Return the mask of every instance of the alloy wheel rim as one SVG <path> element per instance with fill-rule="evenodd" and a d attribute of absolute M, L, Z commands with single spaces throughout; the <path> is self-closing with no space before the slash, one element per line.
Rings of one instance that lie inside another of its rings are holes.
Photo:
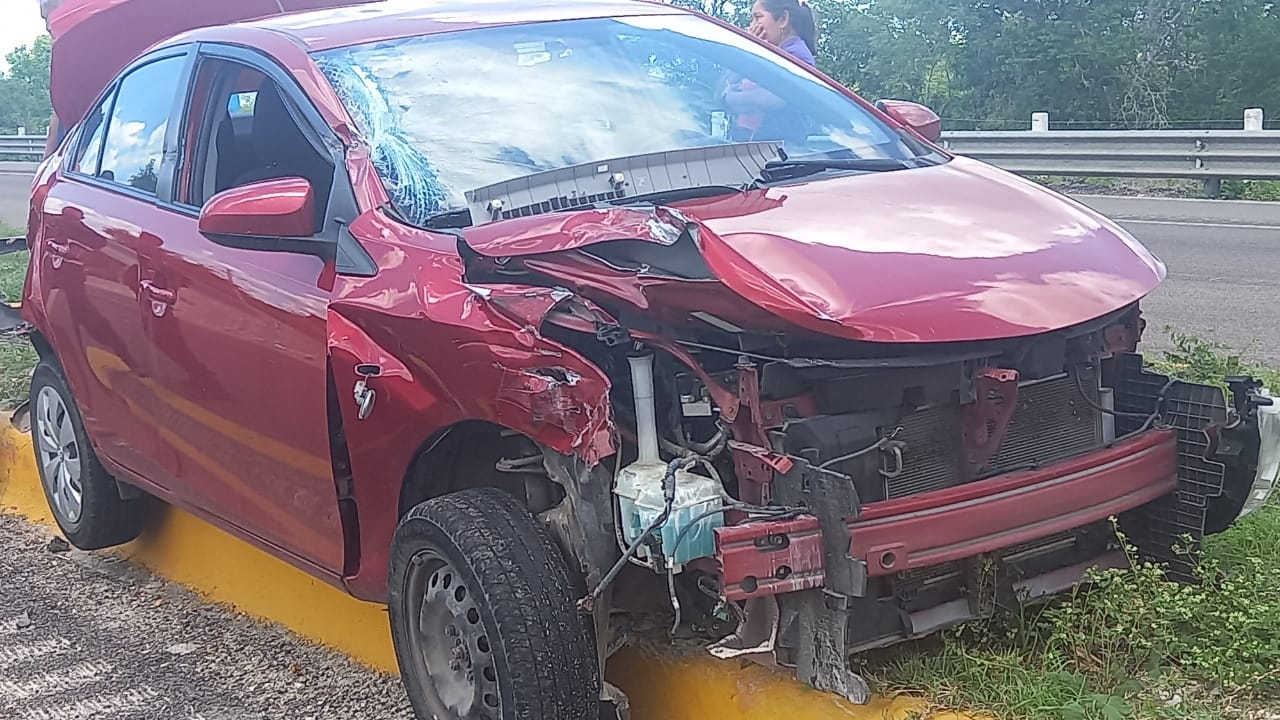
<path fill-rule="evenodd" d="M 63 522 L 73 524 L 78 523 L 83 512 L 83 461 L 72 418 L 67 406 L 58 392 L 54 388 L 47 386 L 41 389 L 37 397 L 36 410 L 36 437 L 42 477 L 54 511 Z"/>

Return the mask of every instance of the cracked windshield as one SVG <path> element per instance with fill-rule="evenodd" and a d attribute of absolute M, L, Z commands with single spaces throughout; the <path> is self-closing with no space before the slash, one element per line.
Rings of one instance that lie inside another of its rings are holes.
<path fill-rule="evenodd" d="M 465 207 L 466 191 L 542 171 L 611 158 L 734 142 L 780 141 L 789 157 L 909 160 L 917 155 L 916 147 L 856 102 L 820 82 L 803 67 L 718 26 L 682 15 L 566 21 L 467 31 L 370 44 L 321 53 L 316 58 L 374 150 L 377 165 L 399 210 L 409 222 L 421 223 L 436 214 Z"/>

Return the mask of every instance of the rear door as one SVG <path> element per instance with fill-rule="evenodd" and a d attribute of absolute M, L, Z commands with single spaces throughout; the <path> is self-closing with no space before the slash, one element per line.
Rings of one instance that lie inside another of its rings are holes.
<path fill-rule="evenodd" d="M 162 477 L 154 409 L 154 365 L 147 339 L 147 326 L 156 318 L 144 279 L 167 230 L 159 200 L 171 184 L 177 124 L 170 121 L 180 110 L 192 55 L 186 47 L 157 52 L 139 61 L 123 72 L 83 123 L 75 145 L 43 203 L 32 278 L 44 301 L 51 341 L 69 379 L 93 442 L 105 460 L 155 483 Z"/>
<path fill-rule="evenodd" d="M 334 262 L 304 254 L 234 248 L 216 243 L 198 231 L 199 210 L 218 192 L 275 177 L 305 177 L 312 182 L 320 215 L 325 215 L 335 168 L 298 121 L 307 102 L 294 81 L 269 61 L 248 50 L 202 44 L 183 130 L 183 152 L 173 196 L 174 231 L 165 234 L 157 250 L 158 262 L 146 279 L 166 297 L 164 313 L 148 327 L 157 355 L 157 398 L 168 473 L 191 503 L 211 513 L 253 540 L 282 550 L 321 574 L 334 576 L 343 572 L 344 538 L 330 456 L 326 316 L 334 278 Z"/>

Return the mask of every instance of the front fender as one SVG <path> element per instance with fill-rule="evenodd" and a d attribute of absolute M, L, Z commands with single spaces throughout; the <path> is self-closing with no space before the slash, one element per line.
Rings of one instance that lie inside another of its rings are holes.
<path fill-rule="evenodd" d="M 406 253 L 401 246 L 369 242 L 367 246 L 383 270 L 371 279 L 340 278 L 328 316 L 328 346 L 352 467 L 354 494 L 359 510 L 361 567 L 348 580 L 348 589 L 360 598 L 384 599 L 387 558 L 398 517 L 400 489 L 409 467 L 428 439 L 447 427 L 466 420 L 481 420 L 519 431 L 544 446 L 593 464 L 613 453 L 613 422 L 609 401 L 610 382 L 603 372 L 575 351 L 540 334 L 539 319 L 567 297 L 563 291 L 521 286 L 471 287 L 462 281 L 462 264 L 456 254 L 425 252 Z M 375 398 L 366 418 L 358 417 L 356 365 L 377 365 L 380 374 L 366 382 Z M 366 216 L 360 222 L 379 222 Z"/>

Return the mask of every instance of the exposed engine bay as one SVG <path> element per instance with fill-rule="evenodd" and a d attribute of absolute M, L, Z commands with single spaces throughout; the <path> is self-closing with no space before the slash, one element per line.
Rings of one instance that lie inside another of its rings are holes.
<path fill-rule="evenodd" d="M 691 223 L 665 246 L 633 239 L 526 257 L 484 257 L 461 244 L 470 283 L 552 287 L 535 312 L 515 295 L 489 299 L 597 365 L 611 380 L 610 402 L 619 451 L 594 470 L 561 466 L 551 453 L 545 463 L 569 500 L 542 515 L 587 569 L 589 589 L 579 608 L 596 614 L 598 632 L 610 639 L 609 615 L 646 610 L 642 598 L 655 598 L 673 613 L 671 633 L 698 634 L 711 654 L 792 668 L 806 683 L 861 703 L 870 696 L 866 682 L 848 669 L 848 655 L 920 636 L 993 612 L 997 606 L 1053 595 L 1077 583 L 1089 567 L 1118 567 L 1127 561 L 1117 546 L 1112 516 L 1144 554 L 1189 573 L 1188 558 L 1173 551 L 1180 538 L 1216 532 L 1235 517 L 1255 469 L 1236 463 L 1258 439 L 1253 407 L 1263 401 L 1252 378 L 1232 378 L 1233 404 L 1215 387 L 1185 383 L 1148 371 L 1136 349 L 1144 327 L 1136 302 L 1094 321 L 1026 337 L 962 343 L 871 343 L 831 337 L 794 327 L 731 297 L 701 262 Z M 596 536 L 573 538 L 564 514 L 600 511 L 600 482 L 609 484 L 612 518 L 598 517 Z M 626 576 L 658 593 L 609 593 Z M 621 294 L 612 278 L 639 279 Z"/>

